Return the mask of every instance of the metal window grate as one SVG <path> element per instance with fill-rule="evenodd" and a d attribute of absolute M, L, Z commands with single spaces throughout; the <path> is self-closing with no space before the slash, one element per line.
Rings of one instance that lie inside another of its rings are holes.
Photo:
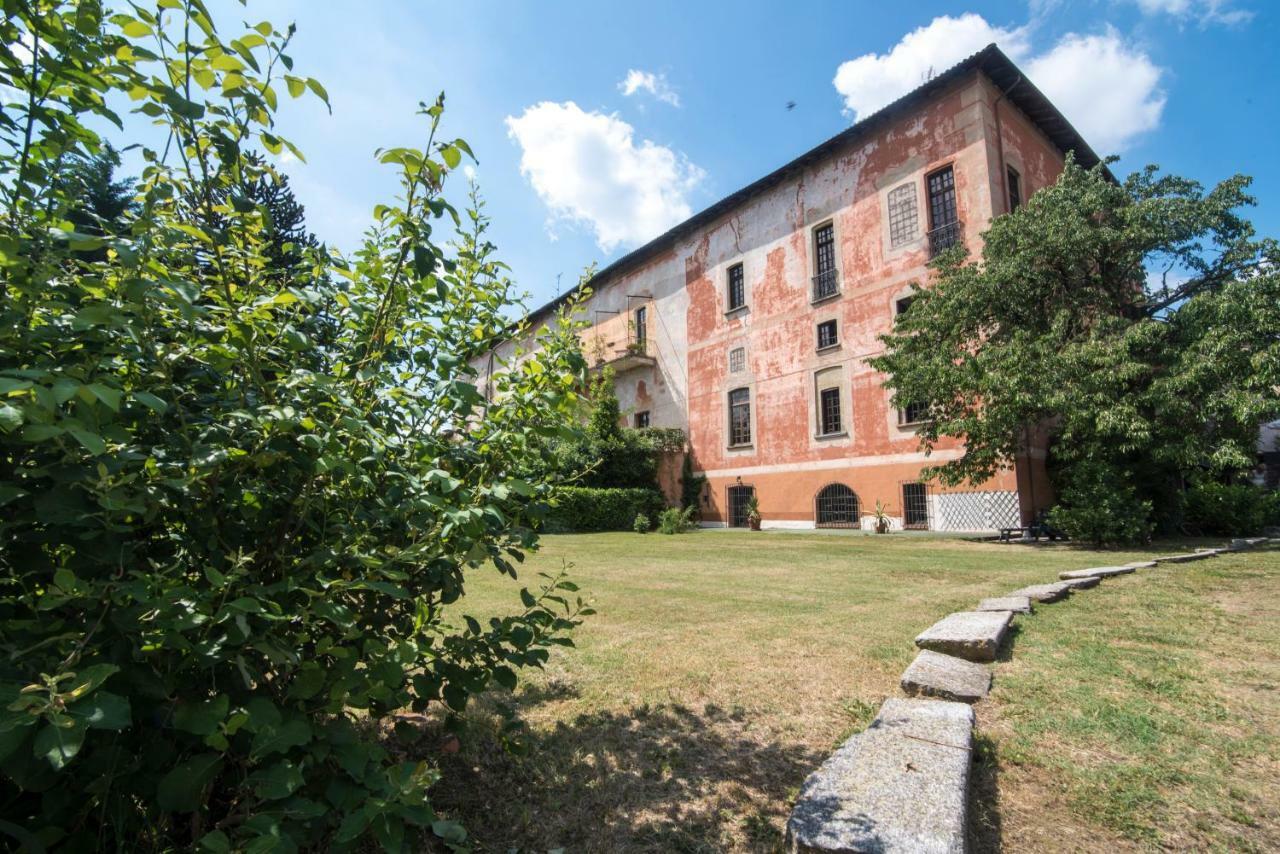
<path fill-rule="evenodd" d="M 730 373 L 742 373 L 745 369 L 745 349 L 742 347 L 733 348 L 729 353 L 729 369 Z"/>
<path fill-rule="evenodd" d="M 1009 199 L 1009 211 L 1011 212 L 1019 208 L 1021 204 L 1021 186 L 1019 173 L 1012 167 L 1007 167 L 1007 175 Z"/>
<path fill-rule="evenodd" d="M 728 309 L 732 311 L 745 305 L 744 269 L 742 264 L 736 264 L 728 269 Z"/>
<path fill-rule="evenodd" d="M 822 349 L 834 346 L 838 343 L 838 325 L 836 320 L 832 319 L 818 324 L 817 329 L 817 345 L 818 349 Z"/>
<path fill-rule="evenodd" d="M 824 436 L 841 432 L 841 409 L 839 388 L 825 388 L 820 393 L 820 410 L 821 432 Z"/>
<path fill-rule="evenodd" d="M 888 210 L 891 245 L 894 249 L 916 238 L 918 226 L 918 212 L 916 187 L 912 182 L 893 189 L 888 196 Z"/>
<path fill-rule="evenodd" d="M 843 484 L 835 483 L 823 488 L 818 494 L 815 501 L 815 525 L 821 528 L 856 528 L 860 526 L 858 497 L 851 488 Z"/>
<path fill-rule="evenodd" d="M 747 506 L 750 499 L 754 494 L 754 488 L 750 486 L 729 486 L 728 490 L 729 524 L 733 527 L 744 527 L 748 526 Z"/>
<path fill-rule="evenodd" d="M 730 390 L 729 397 L 730 419 L 730 445 L 745 445 L 751 443 L 750 400 L 749 390 L 745 388 Z"/>
<path fill-rule="evenodd" d="M 914 529 L 928 529 L 928 515 L 927 492 L 925 484 L 919 483 L 906 483 L 902 485 L 903 491 L 903 505 L 904 511 L 903 524 L 905 528 Z"/>

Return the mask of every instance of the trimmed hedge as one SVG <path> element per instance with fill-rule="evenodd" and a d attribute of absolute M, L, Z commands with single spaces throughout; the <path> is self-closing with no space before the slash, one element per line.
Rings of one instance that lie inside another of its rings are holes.
<path fill-rule="evenodd" d="M 569 487 L 557 491 L 556 503 L 549 511 L 543 524 L 543 531 L 550 533 L 612 531 L 631 531 L 636 517 L 641 514 L 655 519 L 665 509 L 666 503 L 661 493 L 654 489 Z"/>
<path fill-rule="evenodd" d="M 1265 527 L 1280 524 L 1280 493 L 1271 492 L 1250 484 L 1227 485 L 1215 483 L 1204 483 L 1188 489 L 1185 496 L 1184 527 L 1188 533 L 1206 536 L 1255 536 Z"/>

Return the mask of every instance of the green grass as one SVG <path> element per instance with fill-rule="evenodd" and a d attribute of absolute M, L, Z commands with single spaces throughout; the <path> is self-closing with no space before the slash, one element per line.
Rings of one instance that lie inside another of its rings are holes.
<path fill-rule="evenodd" d="M 916 535 L 872 536 L 704 531 L 680 536 L 613 534 L 547 536 L 543 550 L 525 564 L 519 584 L 494 573 L 472 577 L 463 611 L 479 616 L 517 609 L 519 586 L 532 583 L 533 571 L 556 571 L 565 564 L 599 611 L 576 632 L 577 649 L 557 651 L 545 673 L 531 674 L 514 695 L 496 695 L 474 712 L 461 752 L 440 757 L 446 775 L 435 794 L 436 806 L 467 823 L 485 850 L 690 851 L 775 850 L 791 800 L 805 777 L 837 743 L 867 724 L 914 654 L 913 637 L 943 615 L 1027 584 L 1054 580 L 1060 570 L 1126 561 L 1188 547 L 1183 543 L 1134 551 L 1098 553 L 1064 546 L 1034 548 Z M 529 755 L 515 758 L 498 748 L 487 712 L 500 704 L 514 706 L 529 728 Z M 1140 745 L 1160 734 L 1138 708 L 1078 724 L 1124 734 L 1124 743 Z M 1043 655 L 1075 657 L 1065 668 L 1090 666 L 1122 675 L 1133 668 L 1100 637 L 1095 645 L 1068 654 L 1050 646 Z M 1187 691 L 1168 671 L 1156 668 L 1147 677 L 1154 691 Z M 1134 629 L 1151 644 L 1164 629 L 1156 611 L 1150 625 Z M 1025 660 L 1032 641 L 1022 632 L 1015 660 Z M 1119 776 L 1112 788 L 1142 795 Z M 1035 734 L 1022 747 L 999 743 L 1026 756 Z"/>
<path fill-rule="evenodd" d="M 1098 594 L 1080 595 L 1022 620 L 1010 660 L 997 666 L 992 701 L 979 707 L 980 729 L 986 737 L 978 769 L 985 797 L 974 847 L 1024 851 L 1092 849 L 1263 851 L 1280 850 L 1280 604 L 1280 550 L 1222 556 L 1215 560 L 1161 568 L 1104 583 Z"/>

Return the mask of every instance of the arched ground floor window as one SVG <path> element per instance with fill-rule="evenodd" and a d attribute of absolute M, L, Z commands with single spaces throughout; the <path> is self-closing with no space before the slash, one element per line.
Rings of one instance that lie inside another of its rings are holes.
<path fill-rule="evenodd" d="M 858 498 L 852 489 L 842 483 L 832 483 L 820 490 L 815 500 L 815 523 L 818 528 L 855 528 L 860 527 Z"/>

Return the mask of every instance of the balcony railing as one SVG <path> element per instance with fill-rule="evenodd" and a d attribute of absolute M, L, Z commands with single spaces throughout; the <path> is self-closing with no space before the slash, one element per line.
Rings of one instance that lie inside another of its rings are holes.
<path fill-rule="evenodd" d="M 935 257 L 944 251 L 963 242 L 963 223 L 955 221 L 934 229 L 928 232 L 930 252 L 930 258 Z"/>
<path fill-rule="evenodd" d="M 839 282 L 837 272 L 834 268 L 815 275 L 812 280 L 812 301 L 817 302 L 834 296 L 839 293 Z"/>

